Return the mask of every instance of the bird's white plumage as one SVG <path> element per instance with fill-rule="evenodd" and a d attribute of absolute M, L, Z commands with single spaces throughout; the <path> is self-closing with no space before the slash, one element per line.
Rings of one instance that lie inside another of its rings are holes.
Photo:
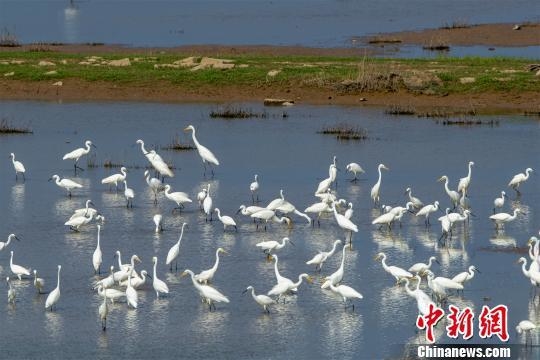
<path fill-rule="evenodd" d="M 60 277 L 61 265 L 58 265 L 57 276 L 57 285 L 55 289 L 48 294 L 45 304 L 45 309 L 50 309 L 52 312 L 52 308 L 58 303 L 61 294 L 60 289 Z"/>

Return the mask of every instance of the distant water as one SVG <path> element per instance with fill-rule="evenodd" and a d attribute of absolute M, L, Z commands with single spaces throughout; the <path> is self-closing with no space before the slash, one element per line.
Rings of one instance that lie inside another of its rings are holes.
<path fill-rule="evenodd" d="M 91 0 L 70 2 L 66 0 L 0 0 L 0 27 L 15 33 L 22 43 L 51 42 L 74 43 L 98 42 L 136 46 L 174 46 L 194 44 L 220 44 L 243 45 L 248 44 L 299 45 L 321 47 L 337 47 L 350 46 L 350 37 L 384 32 L 439 27 L 444 24 L 456 21 L 464 21 L 469 23 L 516 22 L 529 20 L 538 21 L 539 7 L 538 2 L 533 0 L 457 0 L 453 1 L 433 0 L 392 0 L 370 1 L 338 0 L 248 0 L 148 1 Z"/>

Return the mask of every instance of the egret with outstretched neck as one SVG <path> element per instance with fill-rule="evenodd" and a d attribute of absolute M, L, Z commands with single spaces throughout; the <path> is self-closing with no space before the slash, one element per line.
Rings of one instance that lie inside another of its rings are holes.
<path fill-rule="evenodd" d="M 450 190 L 448 186 L 449 180 L 447 176 L 443 175 L 437 180 L 440 182 L 444 181 L 445 183 L 444 188 L 445 186 L 445 190 L 453 205 L 455 209 L 459 203 L 460 198 L 460 194 L 456 191 L 452 190 Z"/>
<path fill-rule="evenodd" d="M 211 169 L 212 176 L 214 176 L 214 170 L 212 165 L 219 166 L 219 161 L 211 151 L 207 148 L 199 143 L 196 137 L 196 131 L 193 125 L 188 125 L 183 131 L 192 131 L 192 137 L 193 141 L 202 160 L 204 167 L 204 176 L 206 173 L 206 166 L 207 162 L 210 165 Z"/>
<path fill-rule="evenodd" d="M 386 170 L 390 170 L 383 164 L 379 164 L 378 167 L 378 180 L 371 190 L 371 198 L 375 204 L 378 204 L 380 200 L 380 188 L 382 179 L 382 175 L 381 171 L 382 169 Z"/>
<path fill-rule="evenodd" d="M 95 272 L 96 273 L 100 274 L 100 267 L 102 263 L 102 252 L 100 246 L 100 237 L 101 225 L 98 224 L 97 227 L 98 230 L 97 235 L 97 244 L 93 254 L 92 261 Z"/>
<path fill-rule="evenodd" d="M 334 254 L 337 247 L 337 245 L 342 243 L 341 240 L 335 240 L 333 244 L 332 249 L 328 252 L 319 251 L 312 259 L 306 262 L 307 265 L 310 265 L 315 264 L 315 269 L 319 271 L 319 273 L 322 269 L 322 266 L 326 260 Z"/>
<path fill-rule="evenodd" d="M 15 264 L 13 264 L 13 256 L 14 252 L 12 250 L 10 253 L 11 257 L 10 258 L 10 268 L 11 272 L 17 276 L 20 281 L 22 279 L 22 275 L 29 276 L 31 275 L 30 270 L 31 269 Z"/>
<path fill-rule="evenodd" d="M 231 226 L 235 228 L 236 231 L 238 231 L 236 223 L 232 217 L 225 215 L 222 216 L 219 208 L 215 208 L 214 210 L 217 214 L 218 218 L 222 223 L 224 227 L 224 231 L 226 230 L 227 226 Z"/>
<path fill-rule="evenodd" d="M 468 192 L 469 184 L 470 186 L 471 176 L 472 166 L 474 165 L 474 161 L 469 161 L 468 166 L 468 175 L 465 177 L 460 179 L 458 185 L 457 191 L 460 192 L 465 196 Z"/>
<path fill-rule="evenodd" d="M 66 190 L 68 192 L 68 196 L 71 198 L 72 195 L 71 192 L 72 189 L 80 188 L 84 187 L 80 184 L 75 182 L 75 181 L 65 178 L 60 180 L 59 176 L 55 174 L 49 180 L 49 181 L 54 180 L 57 186 L 62 188 Z"/>
<path fill-rule="evenodd" d="M 527 168 L 524 173 L 520 173 L 514 176 L 508 184 L 508 186 L 515 190 L 518 195 L 520 194 L 519 187 L 522 183 L 528 180 L 529 176 L 533 171 L 533 169 L 531 168 Z"/>
<path fill-rule="evenodd" d="M 157 264 L 158 260 L 156 256 L 155 255 L 152 259 L 153 263 L 153 286 L 155 293 L 156 291 L 156 296 L 158 299 L 160 293 L 164 294 L 168 294 L 169 293 L 169 289 L 166 283 L 158 278 L 157 275 Z"/>
<path fill-rule="evenodd" d="M 215 255 L 216 259 L 214 264 L 212 268 L 205 270 L 201 272 L 195 276 L 196 280 L 201 283 L 207 284 L 212 281 L 213 278 L 218 268 L 220 259 L 218 254 L 222 253 L 227 254 L 227 253 L 224 249 L 220 247 L 216 251 Z"/>
<path fill-rule="evenodd" d="M 12 239 L 17 239 L 15 240 L 20 241 L 20 239 L 14 234 L 10 234 L 6 242 L 0 242 L 0 251 L 1 251 L 7 247 L 10 243 Z"/>
<path fill-rule="evenodd" d="M 83 170 L 84 171 L 85 170 L 78 166 L 78 162 L 81 157 L 88 154 L 90 151 L 91 147 L 97 148 L 96 147 L 90 140 L 86 140 L 88 141 L 85 141 L 85 148 L 78 148 L 68 153 L 63 156 L 63 160 L 75 160 L 74 166 L 75 172 L 76 174 L 77 169 Z"/>
<path fill-rule="evenodd" d="M 51 312 L 52 310 L 53 312 L 53 307 L 57 304 L 60 298 L 60 277 L 61 265 L 58 265 L 57 278 L 57 286 L 47 297 L 45 304 L 45 309 L 49 308 Z"/>
<path fill-rule="evenodd" d="M 206 303 L 209 307 L 210 311 L 215 306 L 214 302 L 223 302 L 228 303 L 230 302 L 228 298 L 217 290 L 212 287 L 208 285 L 201 285 L 195 278 L 195 274 L 191 270 L 187 269 L 182 273 L 182 276 L 190 275 L 193 284 L 196 289 L 201 297 Z"/>
<path fill-rule="evenodd" d="M 175 268 L 176 272 L 178 268 L 177 265 L 177 258 L 179 254 L 180 245 L 183 235 L 185 226 L 188 224 L 184 222 L 181 229 L 181 233 L 178 240 L 169 250 L 166 259 L 166 265 L 170 265 L 170 270 L 172 273 L 172 263 L 175 259 L 176 261 Z"/>
<path fill-rule="evenodd" d="M 21 161 L 17 161 L 15 159 L 15 154 L 11 152 L 10 157 L 11 157 L 13 166 L 16 173 L 16 181 L 18 180 L 18 176 L 19 172 L 23 177 L 23 181 L 25 181 L 25 168 Z"/>

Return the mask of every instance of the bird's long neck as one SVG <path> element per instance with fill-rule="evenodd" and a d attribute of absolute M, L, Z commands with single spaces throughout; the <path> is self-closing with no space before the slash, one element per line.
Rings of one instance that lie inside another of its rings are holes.
<path fill-rule="evenodd" d="M 429 269 L 432 265 L 432 263 L 433 259 L 431 257 L 428 262 L 427 268 Z"/>
<path fill-rule="evenodd" d="M 251 294 L 253 299 L 257 300 L 256 295 L 254 289 L 255 288 L 251 288 Z"/>
<path fill-rule="evenodd" d="M 278 280 L 282 277 L 279 272 L 278 267 L 278 259 L 279 258 L 275 257 L 275 262 L 274 267 L 275 275 Z"/>
<path fill-rule="evenodd" d="M 529 277 L 529 272 L 526 268 L 527 261 L 525 259 L 522 264 L 522 270 L 523 274 L 527 277 Z"/>
<path fill-rule="evenodd" d="M 130 287 L 131 289 L 132 285 L 131 282 L 133 274 L 133 267 L 132 265 L 130 272 L 129 271 L 128 282 L 128 287 Z"/>
<path fill-rule="evenodd" d="M 196 289 L 200 290 L 201 288 L 201 286 L 197 280 L 196 280 L 194 275 L 193 272 L 191 272 L 189 273 L 191 278 L 192 282 Z M 155 268 L 154 267 L 154 271 L 155 272 Z M 155 276 L 155 274 L 154 272 L 154 276 Z"/>
<path fill-rule="evenodd" d="M 533 251 L 533 255 L 535 259 L 539 256 L 540 252 L 540 242 L 538 239 L 535 243 Z"/>
<path fill-rule="evenodd" d="M 55 182 L 59 187 L 60 185 L 60 180 L 59 176 L 56 176 L 55 178 Z"/>
<path fill-rule="evenodd" d="M 196 147 L 199 147 L 200 143 L 198 141 L 196 137 L 196 132 L 194 128 L 192 130 L 192 137 L 194 144 L 195 142 Z"/>
<path fill-rule="evenodd" d="M 145 148 L 144 142 L 141 141 L 140 143 L 141 147 L 141 151 L 144 153 L 142 154 L 145 154 L 146 156 L 147 152 Z"/>
<path fill-rule="evenodd" d="M 382 176 L 381 167 L 378 167 L 378 179 L 377 184 L 380 184 L 382 179 Z"/>
<path fill-rule="evenodd" d="M 91 148 L 91 145 L 87 143 L 86 145 L 85 143 L 85 153 L 89 153 Z"/>
<path fill-rule="evenodd" d="M 15 157 L 14 153 L 11 157 L 12 159 L 12 163 L 15 164 Z"/>
<path fill-rule="evenodd" d="M 212 271 L 216 272 L 215 271 L 217 270 L 219 263 L 219 250 L 217 250 L 216 253 L 216 260 L 214 266 L 212 267 Z"/>
<path fill-rule="evenodd" d="M 157 265 L 157 261 L 155 261 L 153 265 L 153 278 L 156 279 L 156 275 L 157 271 L 156 272 Z M 193 274 L 192 276 L 192 281 L 193 279 Z"/>
<path fill-rule="evenodd" d="M 420 289 L 421 279 L 418 275 L 417 278 L 417 284 L 416 291 L 419 291 Z"/>
<path fill-rule="evenodd" d="M 122 269 L 121 255 L 119 252 L 118 254 L 118 258 L 119 270 L 123 270 Z"/>
<path fill-rule="evenodd" d="M 469 162 L 468 168 L 468 172 L 467 179 L 470 179 L 471 177 L 472 168 L 472 164 L 470 163 Z"/>
<path fill-rule="evenodd" d="M 13 257 L 13 253 L 11 253 L 10 260 L 10 265 L 13 265 L 13 260 L 12 262 Z"/>
<path fill-rule="evenodd" d="M 469 269 L 469 280 L 473 278 L 475 273 L 473 269 L 471 269 L 473 268 Z"/>
<path fill-rule="evenodd" d="M 340 268 L 342 269 L 344 268 L 344 264 L 345 256 L 346 246 L 344 246 L 342 252 L 342 256 Z"/>
<path fill-rule="evenodd" d="M 412 296 L 410 297 L 415 297 L 416 299 L 416 295 L 414 291 L 410 290 L 409 285 L 409 279 L 405 278 L 405 289 L 408 295 Z"/>
<path fill-rule="evenodd" d="M 215 209 L 216 213 L 217 211 L 218 219 L 220 219 L 221 221 L 222 217 L 220 213 L 220 210 L 219 209 Z"/>
<path fill-rule="evenodd" d="M 59 290 L 60 286 L 60 273 L 61 269 L 59 267 L 57 274 L 57 287 Z"/>
<path fill-rule="evenodd" d="M 6 243 L 5 242 L 5 246 L 8 246 L 10 244 L 11 240 L 11 236 L 9 236 Z"/>
<path fill-rule="evenodd" d="M 524 180 L 527 180 L 528 179 L 530 174 L 530 170 L 528 168 L 525 173 L 525 177 Z"/>
<path fill-rule="evenodd" d="M 300 286 L 303 281 L 303 277 L 301 274 L 298 278 L 298 281 L 295 283 L 293 283 L 293 288 L 296 288 Z"/>
<path fill-rule="evenodd" d="M 381 262 L 384 269 L 387 270 L 389 269 L 386 263 L 386 256 L 383 256 Z"/>
<path fill-rule="evenodd" d="M 448 178 L 446 178 L 445 183 L 445 191 L 449 194 L 451 192 L 448 186 L 449 180 L 448 182 Z"/>
<path fill-rule="evenodd" d="M 337 247 L 337 243 L 335 242 L 333 245 L 332 249 L 331 250 L 327 255 L 327 257 L 329 257 L 333 255 Z"/>
<path fill-rule="evenodd" d="M 98 227 L 97 242 L 97 248 L 101 247 L 100 246 L 100 227 Z"/>

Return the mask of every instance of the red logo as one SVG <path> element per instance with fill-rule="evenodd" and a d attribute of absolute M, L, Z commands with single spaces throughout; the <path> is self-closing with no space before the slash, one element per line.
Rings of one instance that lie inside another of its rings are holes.
<path fill-rule="evenodd" d="M 446 328 L 447 332 L 447 336 L 451 338 L 457 338 L 459 334 L 463 334 L 463 339 L 470 339 L 473 335 L 473 321 L 474 315 L 470 307 L 466 307 L 461 313 L 458 307 L 450 304 L 449 309 L 451 313 L 446 316 L 450 324 Z"/>
<path fill-rule="evenodd" d="M 433 333 L 433 327 L 441 320 L 444 315 L 444 311 L 436 306 L 431 302 L 429 305 L 429 311 L 427 315 L 421 316 L 419 315 L 416 322 L 417 327 L 422 330 L 426 328 L 426 338 L 428 342 L 432 343 L 435 341 Z"/>
<path fill-rule="evenodd" d="M 479 317 L 479 334 L 481 338 L 489 338 L 493 335 L 497 335 L 501 341 L 508 341 L 509 337 L 507 327 L 507 314 L 508 310 L 505 305 L 499 305 L 491 309 L 487 306 L 484 305 L 481 313 Z"/>

